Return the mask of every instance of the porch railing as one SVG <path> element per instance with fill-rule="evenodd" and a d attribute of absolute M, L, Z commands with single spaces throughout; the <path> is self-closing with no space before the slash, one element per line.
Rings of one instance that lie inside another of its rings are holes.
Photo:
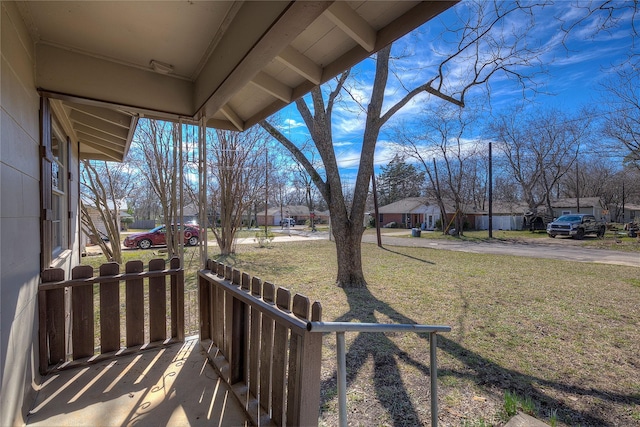
<path fill-rule="evenodd" d="M 347 426 L 346 385 L 346 355 L 345 332 L 409 332 L 429 334 L 431 406 L 431 422 L 434 427 L 438 425 L 437 368 L 436 354 L 438 333 L 451 331 L 449 326 L 434 325 L 321 322 L 321 306 L 317 301 L 311 305 L 308 298 L 297 294 L 292 299 L 289 291 L 212 260 L 207 260 L 206 269 L 199 271 L 201 341 L 211 360 L 247 411 L 254 425 L 317 425 L 319 413 L 320 371 L 323 333 L 335 332 L 337 341 L 337 362 L 339 426 Z"/>
<path fill-rule="evenodd" d="M 134 352 L 151 347 L 184 340 L 184 272 L 178 258 L 172 258 L 166 270 L 166 259 L 154 259 L 149 262 L 148 270 L 144 272 L 143 261 L 131 261 L 125 264 L 125 273 L 120 273 L 118 263 L 107 263 L 99 267 L 99 276 L 94 276 L 92 267 L 85 265 L 75 267 L 72 271 L 70 280 L 65 280 L 65 272 L 61 269 L 47 269 L 42 273 L 38 296 L 39 308 L 39 351 L 40 372 L 44 374 L 54 368 L 65 367 L 80 361 L 85 362 Z M 99 323 L 99 334 L 95 329 Z"/>
<path fill-rule="evenodd" d="M 317 322 L 313 321 L 308 323 L 307 328 L 310 332 L 321 333 L 336 332 L 338 404 L 339 412 L 339 427 L 347 427 L 347 397 L 346 388 L 347 381 L 345 332 L 369 333 L 376 332 L 402 332 L 429 333 L 430 373 L 431 427 L 438 427 L 437 359 L 437 332 L 451 332 L 451 327 L 442 325 L 397 324 L 335 322 Z"/>
<path fill-rule="evenodd" d="M 297 294 L 292 297 L 289 290 L 275 285 L 208 259 L 205 269 L 199 272 L 201 331 L 201 342 L 224 380 L 230 384 L 234 394 L 244 406 L 254 425 L 284 425 L 297 426 L 318 425 L 320 390 L 320 373 L 322 349 L 322 334 L 312 333 L 307 330 L 308 321 L 321 321 L 321 305 L 317 302 L 311 304 L 307 297 Z"/>

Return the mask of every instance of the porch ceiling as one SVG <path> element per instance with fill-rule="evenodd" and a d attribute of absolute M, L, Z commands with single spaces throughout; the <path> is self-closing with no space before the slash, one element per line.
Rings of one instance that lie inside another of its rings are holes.
<path fill-rule="evenodd" d="M 81 154 L 87 158 L 121 159 L 125 157 L 138 117 L 167 119 L 206 120 L 207 126 L 226 129 L 243 130 L 276 112 L 317 85 L 325 82 L 453 5 L 457 1 L 431 1 L 423 2 L 399 0 L 313 1 L 288 1 L 32 1 L 16 2 L 35 43 L 36 85 L 43 94 L 61 101 L 61 108 L 81 145 Z"/>

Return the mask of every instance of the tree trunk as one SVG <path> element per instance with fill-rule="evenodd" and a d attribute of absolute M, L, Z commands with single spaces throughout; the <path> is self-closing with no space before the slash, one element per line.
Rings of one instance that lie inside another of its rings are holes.
<path fill-rule="evenodd" d="M 458 207 L 456 210 L 456 219 L 455 221 L 456 235 L 461 236 L 465 235 L 464 234 L 464 217 L 462 212 Z"/>
<path fill-rule="evenodd" d="M 335 240 L 337 257 L 338 271 L 336 282 L 337 286 L 345 288 L 361 288 L 367 286 L 362 267 L 361 248 L 361 241 L 364 230 L 362 223 L 354 223 L 347 220 L 332 222 L 332 232 Z"/>

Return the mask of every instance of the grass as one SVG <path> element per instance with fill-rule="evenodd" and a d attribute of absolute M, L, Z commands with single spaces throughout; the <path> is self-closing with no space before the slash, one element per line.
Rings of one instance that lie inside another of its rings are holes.
<path fill-rule="evenodd" d="M 504 395 L 504 404 L 505 420 L 516 415 L 518 411 L 518 396 L 510 391 L 506 391 Z"/>
<path fill-rule="evenodd" d="M 520 411 L 526 414 L 533 416 L 537 416 L 536 404 L 531 397 L 527 396 L 523 398 L 515 393 L 509 392 L 511 391 L 506 391 L 504 395 L 504 410 L 507 420 L 511 417 L 515 415 Z"/>
<path fill-rule="evenodd" d="M 535 409 L 542 419 L 559 426 L 640 426 L 638 411 L 640 404 L 640 341 L 637 334 L 640 321 L 640 288 L 637 284 L 639 269 L 631 267 L 455 252 L 430 249 L 397 247 L 382 249 L 372 244 L 363 244 L 363 265 L 369 285 L 367 289 L 346 290 L 335 287 L 336 257 L 334 244 L 326 241 L 275 243 L 269 248 L 259 248 L 257 244 L 238 245 L 237 254 L 223 260 L 241 270 L 322 302 L 324 321 L 392 322 L 451 325 L 453 332 L 439 335 L 438 348 L 440 419 L 444 426 L 477 425 L 503 425 L 504 391 L 528 398 L 527 406 Z M 349 421 L 365 425 L 411 426 L 429 424 L 429 357 L 427 337 L 415 334 L 347 334 Z M 337 425 L 335 362 L 335 338 L 327 335 L 324 340 L 322 375 L 321 425 Z M 139 259 L 152 251 L 126 251 Z"/>

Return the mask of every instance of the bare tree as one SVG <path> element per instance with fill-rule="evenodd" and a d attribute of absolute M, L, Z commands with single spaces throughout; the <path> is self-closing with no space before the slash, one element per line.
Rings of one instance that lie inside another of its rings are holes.
<path fill-rule="evenodd" d="M 603 104 L 607 110 L 602 131 L 603 135 L 615 143 L 610 149 L 615 152 L 622 148 L 626 151 L 625 156 L 625 162 L 632 165 L 640 170 L 640 64 L 633 65 L 628 64 L 617 71 L 615 76 L 603 84 L 604 89 Z"/>
<path fill-rule="evenodd" d="M 608 182 L 610 182 L 617 172 L 618 165 L 606 158 L 593 156 L 582 155 L 579 160 L 575 164 L 573 169 L 567 172 L 559 183 L 558 188 L 557 197 L 581 198 L 588 197 L 601 197 Z"/>
<path fill-rule="evenodd" d="M 434 108 L 421 114 L 420 136 L 406 129 L 397 134 L 398 141 L 402 144 L 402 151 L 410 157 L 416 159 L 429 180 L 433 194 L 440 208 L 443 225 L 443 232 L 448 232 L 445 222 L 447 217 L 445 206 L 449 201 L 454 209 L 455 234 L 463 235 L 465 214 L 474 203 L 473 187 L 477 180 L 475 175 L 476 169 L 476 162 L 479 157 L 479 148 L 477 142 L 469 138 L 469 128 L 473 126 L 476 120 L 475 114 L 444 103 L 438 103 Z"/>
<path fill-rule="evenodd" d="M 268 187 L 269 201 L 275 206 L 280 207 L 280 216 L 284 217 L 283 207 L 292 203 L 291 194 L 289 190 L 292 184 L 291 173 L 289 169 L 285 167 L 281 168 L 270 168 L 271 173 L 269 177 Z"/>
<path fill-rule="evenodd" d="M 331 125 L 334 108 L 349 76 L 349 72 L 341 74 L 325 92 L 318 87 L 311 91 L 310 99 L 312 110 L 303 99 L 297 99 L 296 105 L 306 125 L 323 163 L 322 173 L 305 156 L 303 152 L 274 126 L 266 121 L 261 124 L 270 134 L 286 147 L 305 168 L 329 207 L 333 234 L 336 243 L 338 266 L 336 285 L 344 287 L 362 287 L 367 285 L 362 269 L 361 252 L 361 241 L 365 210 L 374 163 L 374 152 L 381 129 L 392 117 L 418 95 L 428 94 L 459 106 L 465 106 L 465 97 L 473 87 L 487 84 L 493 75 L 500 73 L 516 79 L 525 87 L 529 82 L 529 76 L 522 73 L 526 66 L 538 62 L 541 50 L 533 49 L 524 41 L 533 23 L 533 11 L 539 4 L 523 6 L 519 4 L 468 2 L 455 27 L 449 27 L 447 39 L 456 38 L 450 54 L 446 52 L 430 77 L 425 70 L 423 83 L 413 88 L 407 88 L 403 96 L 383 111 L 385 92 L 390 72 L 390 58 L 391 46 L 381 49 L 376 56 L 375 74 L 368 104 L 360 104 L 366 113 L 358 173 L 353 188 L 353 202 L 347 205 L 334 148 Z M 527 19 L 505 31 L 504 26 L 511 17 L 518 14 Z M 468 67 L 460 73 L 460 67 Z"/>
<path fill-rule="evenodd" d="M 133 213 L 136 220 L 155 220 L 161 217 L 162 208 L 159 203 L 150 183 L 145 179 L 140 179 L 134 183 L 135 191 L 131 192 L 128 198 L 129 206 L 133 209 Z"/>
<path fill-rule="evenodd" d="M 135 146 L 139 155 L 135 160 L 141 172 L 148 182 L 161 207 L 163 220 L 167 227 L 166 237 L 168 253 L 168 258 L 178 254 L 180 242 L 176 239 L 175 233 L 170 232 L 178 219 L 178 210 L 179 192 L 181 188 L 178 169 L 180 163 L 178 146 L 180 142 L 180 124 L 153 120 L 140 120 L 134 140 Z"/>
<path fill-rule="evenodd" d="M 640 52 L 638 42 L 640 28 L 637 20 L 640 13 L 638 1 L 592 0 L 588 1 L 574 0 L 569 7 L 563 8 L 563 14 L 557 17 L 561 24 L 561 30 L 563 34 L 562 43 L 570 50 L 571 38 L 574 33 L 578 33 L 584 38 L 594 38 L 603 33 L 612 34 L 626 32 L 625 36 L 631 41 L 631 47 L 623 63 L 614 65 L 626 67 L 627 65 L 637 69 L 640 64 Z"/>
<path fill-rule="evenodd" d="M 259 127 L 254 127 L 242 133 L 218 130 L 209 134 L 208 139 L 210 157 L 208 161 L 212 179 L 209 191 L 212 206 L 219 210 L 220 227 L 211 227 L 222 255 L 229 255 L 235 252 L 235 236 L 237 231 L 242 225 L 243 214 L 250 210 L 260 199 L 264 199 L 265 189 L 266 170 L 269 166 L 268 154 L 265 135 Z"/>
<path fill-rule="evenodd" d="M 89 236 L 94 236 L 107 260 L 122 264 L 122 256 L 120 240 L 120 224 L 119 215 L 120 203 L 128 196 L 133 187 L 134 177 L 130 170 L 127 162 L 120 163 L 86 160 L 82 162 L 80 186 L 81 184 L 81 222 L 83 231 Z M 100 228 L 89 211 L 91 208 L 95 209 L 105 229 L 109 244 L 103 240 Z"/>
<path fill-rule="evenodd" d="M 551 205 L 554 191 L 564 176 L 574 168 L 582 145 L 588 142 L 590 120 L 588 113 L 573 117 L 555 109 L 534 113 L 528 113 L 517 111 L 498 117 L 491 126 L 494 137 L 499 141 L 497 145 L 507 162 L 508 167 L 521 188 L 523 197 L 531 212 L 535 212 L 544 204 L 548 213 L 553 212 Z"/>
<path fill-rule="evenodd" d="M 309 175 L 306 171 L 304 167 L 297 162 L 295 162 L 293 183 L 297 193 L 299 194 L 296 198 L 296 204 L 303 204 L 307 206 L 310 213 L 314 211 L 314 191 L 315 187 Z"/>
<path fill-rule="evenodd" d="M 625 209 L 625 205 L 637 203 L 640 199 L 640 188 L 634 184 L 640 180 L 640 170 L 628 164 L 620 170 L 619 163 L 615 158 L 608 158 L 599 153 L 585 158 L 581 157 L 575 168 L 564 176 L 560 185 L 560 197 L 582 198 L 595 197 L 600 199 L 601 207 L 609 211 L 610 218 L 614 221 L 621 220 Z"/>
<path fill-rule="evenodd" d="M 535 212 L 539 206 L 544 205 L 544 194 L 539 183 L 544 165 L 540 160 L 534 156 L 530 145 L 536 142 L 535 136 L 529 134 L 529 130 L 519 120 L 522 113 L 517 109 L 509 114 L 504 114 L 490 125 L 491 132 L 497 140 L 501 141 L 502 146 L 497 147 L 503 151 L 509 168 L 512 172 L 513 177 L 520 187 L 522 200 L 526 203 L 530 211 Z"/>

